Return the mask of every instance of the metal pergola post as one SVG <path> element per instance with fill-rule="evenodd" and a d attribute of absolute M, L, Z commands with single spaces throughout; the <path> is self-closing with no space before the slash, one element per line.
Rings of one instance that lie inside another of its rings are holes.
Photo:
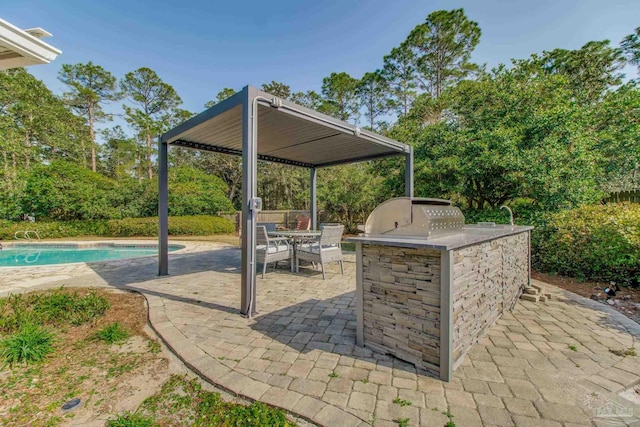
<path fill-rule="evenodd" d="M 256 251 L 255 247 L 257 214 L 254 204 L 257 197 L 257 142 L 256 133 L 257 113 L 251 88 L 247 85 L 242 92 L 242 165 L 243 169 L 242 182 L 242 219 L 241 223 L 242 239 L 241 286 L 241 314 L 248 317 L 256 313 Z"/>
<path fill-rule="evenodd" d="M 311 229 L 316 230 L 317 228 L 317 182 L 317 168 L 310 168 L 310 207 L 311 225 Z"/>
<path fill-rule="evenodd" d="M 168 158 L 168 144 L 162 141 L 158 137 L 158 206 L 159 228 L 159 275 L 168 275 Z"/>
<path fill-rule="evenodd" d="M 257 196 L 257 159 L 310 168 L 310 208 L 311 224 L 315 230 L 318 226 L 317 201 L 317 168 L 370 160 L 396 155 L 405 155 L 405 194 L 413 197 L 413 149 L 409 146 L 283 99 L 249 86 L 240 91 L 203 112 L 168 131 L 161 136 L 158 147 L 159 185 L 159 275 L 168 275 L 168 196 L 167 153 L 168 145 L 173 145 L 234 155 L 242 156 L 242 217 L 240 225 L 242 253 L 241 264 L 241 313 L 249 317 L 256 313 L 256 225 L 261 203 Z M 257 144 L 258 114 L 260 114 L 260 126 L 263 132 L 260 153 Z"/>
<path fill-rule="evenodd" d="M 408 151 L 405 155 L 405 197 L 413 197 L 414 193 L 414 175 L 413 177 L 414 168 L 413 147 L 409 146 Z"/>

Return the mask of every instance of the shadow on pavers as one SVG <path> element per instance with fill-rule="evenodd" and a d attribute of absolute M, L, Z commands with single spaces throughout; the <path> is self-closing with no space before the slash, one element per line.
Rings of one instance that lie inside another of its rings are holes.
<path fill-rule="evenodd" d="M 263 315 L 254 318 L 255 323 L 249 326 L 254 330 L 285 345 L 295 352 L 306 353 L 316 350 L 399 369 L 409 372 L 425 375 L 429 375 L 419 370 L 412 364 L 405 362 L 390 355 L 376 353 L 369 349 L 356 346 L 355 290 L 324 300 L 312 299 Z"/>

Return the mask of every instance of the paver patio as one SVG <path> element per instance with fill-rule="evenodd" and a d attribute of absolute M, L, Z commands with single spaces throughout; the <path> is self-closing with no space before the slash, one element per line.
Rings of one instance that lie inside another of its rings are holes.
<path fill-rule="evenodd" d="M 171 256 L 170 276 L 158 277 L 156 259 L 144 258 L 105 264 L 54 266 L 23 270 L 5 269 L 0 280 L 0 295 L 11 291 L 54 286 L 111 286 L 136 290 L 148 297 L 150 324 L 187 365 L 212 382 L 235 393 L 278 406 L 325 426 L 398 426 L 397 420 L 409 418 L 408 426 L 443 426 L 449 419 L 442 413 L 448 410 L 457 426 L 605 426 L 640 425 L 640 395 L 634 404 L 617 394 L 640 383 L 640 357 L 617 356 L 609 350 L 629 349 L 640 336 L 640 326 L 610 308 L 547 285 L 554 298 L 546 303 L 519 302 L 513 312 L 505 314 L 465 358 L 449 384 L 430 377 L 405 362 L 355 346 L 355 256 L 347 254 L 343 276 L 337 266 L 328 265 L 327 281 L 319 273 L 291 274 L 287 268 L 269 269 L 265 279 L 258 279 L 258 315 L 251 320 L 239 316 L 240 250 L 203 243 L 188 243 L 188 250 Z"/>

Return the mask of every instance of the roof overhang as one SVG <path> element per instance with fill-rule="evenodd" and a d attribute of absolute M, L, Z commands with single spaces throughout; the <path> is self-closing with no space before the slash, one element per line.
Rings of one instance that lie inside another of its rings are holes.
<path fill-rule="evenodd" d="M 160 140 L 166 144 L 237 155 L 242 155 L 243 133 L 243 103 L 248 102 L 254 103 L 257 113 L 257 141 L 258 159 L 311 168 L 317 168 L 410 153 L 409 146 L 291 102 L 281 99 L 249 86 L 243 90 L 162 135 Z"/>
<path fill-rule="evenodd" d="M 0 18 L 0 70 L 33 65 L 51 63 L 61 52 L 61 51 L 46 43 L 39 38 L 52 36 L 51 34 L 40 28 L 22 30 L 5 21 Z"/>

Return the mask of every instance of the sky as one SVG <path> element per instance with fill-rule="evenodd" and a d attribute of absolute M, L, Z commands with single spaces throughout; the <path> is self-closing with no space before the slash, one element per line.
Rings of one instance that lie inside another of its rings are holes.
<path fill-rule="evenodd" d="M 319 90 L 323 78 L 334 72 L 345 71 L 357 78 L 382 66 L 383 57 L 402 42 L 413 28 L 424 21 L 428 14 L 437 10 L 463 8 L 468 18 L 477 22 L 482 30 L 481 40 L 472 57 L 474 61 L 490 68 L 514 58 L 525 58 L 534 53 L 556 48 L 577 49 L 590 40 L 610 39 L 615 45 L 640 25 L 640 0 L 475 0 L 461 1 L 379 0 L 359 1 L 349 0 L 243 1 L 195 0 L 185 1 L 145 0 L 1 0 L 0 17 L 21 28 L 42 27 L 54 35 L 44 40 L 63 51 L 53 64 L 29 67 L 30 72 L 42 80 L 57 94 L 64 92 L 64 85 L 56 79 L 62 64 L 93 61 L 118 77 L 143 66 L 153 69 L 166 82 L 172 85 L 184 101 L 183 108 L 197 112 L 223 88 L 230 87 L 238 90 L 248 84 L 257 86 L 274 80 L 289 84 L 293 91 Z"/>

